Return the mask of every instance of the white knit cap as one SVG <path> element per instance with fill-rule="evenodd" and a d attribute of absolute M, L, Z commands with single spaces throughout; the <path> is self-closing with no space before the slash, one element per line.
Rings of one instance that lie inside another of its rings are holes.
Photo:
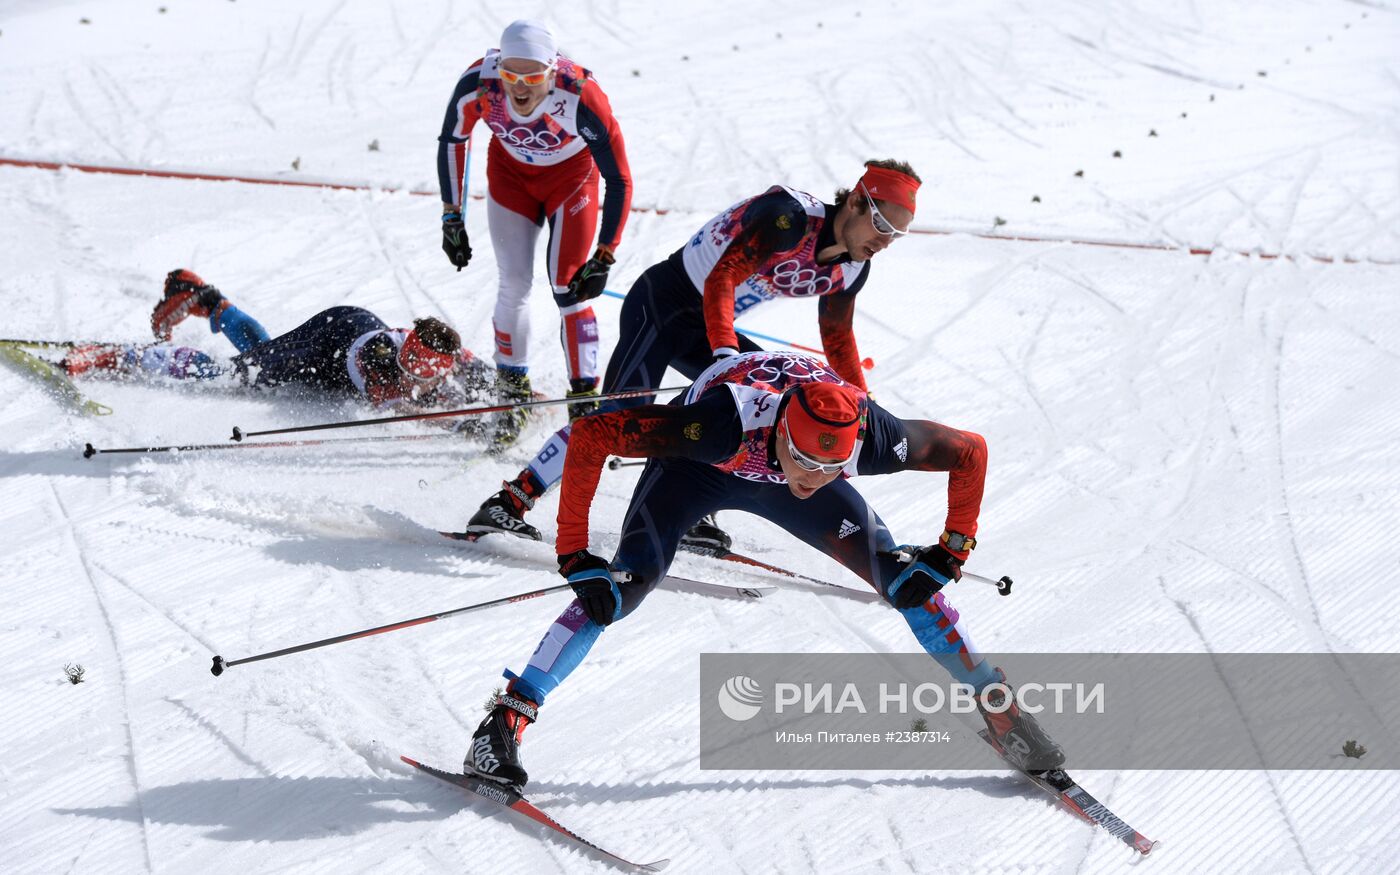
<path fill-rule="evenodd" d="M 500 46 L 500 57 L 504 59 L 511 58 L 532 60 L 551 66 L 557 58 L 557 50 L 554 38 L 547 25 L 536 20 L 522 19 L 513 22 L 506 27 L 501 37 Z"/>

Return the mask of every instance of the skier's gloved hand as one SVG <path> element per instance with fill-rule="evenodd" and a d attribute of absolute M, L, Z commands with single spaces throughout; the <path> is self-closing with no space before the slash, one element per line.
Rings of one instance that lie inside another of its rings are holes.
<path fill-rule="evenodd" d="M 165 281 L 163 298 L 156 305 L 151 314 L 151 326 L 153 334 L 158 340 L 169 341 L 174 327 L 190 316 L 202 318 L 210 316 L 212 307 L 217 306 L 224 300 L 215 287 L 207 284 L 196 274 L 186 269 L 175 269 L 168 274 Z"/>
<path fill-rule="evenodd" d="M 738 355 L 738 350 L 727 347 L 722 347 L 713 351 L 713 359 L 712 364 L 717 363 L 725 359 Z"/>
<path fill-rule="evenodd" d="M 456 266 L 459 271 L 469 263 L 472 255 L 472 250 L 469 244 L 461 214 L 457 212 L 445 212 L 442 216 L 442 230 L 443 240 L 442 247 L 452 264 Z"/>
<path fill-rule="evenodd" d="M 591 300 L 602 294 L 606 287 L 610 266 L 616 261 L 611 250 L 604 246 L 599 246 L 592 257 L 578 269 L 568 283 L 568 304 L 573 305 Z"/>
<path fill-rule="evenodd" d="M 922 605 L 948 583 L 961 577 L 962 560 L 952 554 L 941 542 L 924 547 L 901 545 L 897 551 L 909 554 L 910 558 L 899 575 L 887 587 L 886 593 L 895 606 L 902 610 Z"/>
<path fill-rule="evenodd" d="M 589 619 L 601 626 L 607 626 L 621 616 L 621 594 L 607 561 L 583 549 L 570 554 L 558 555 L 559 573 L 567 579 Z"/>

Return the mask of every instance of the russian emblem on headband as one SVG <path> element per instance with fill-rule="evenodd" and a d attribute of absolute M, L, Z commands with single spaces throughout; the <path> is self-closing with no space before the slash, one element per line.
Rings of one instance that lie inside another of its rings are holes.
<path fill-rule="evenodd" d="M 831 451 L 836 445 L 837 439 L 835 435 L 829 432 L 821 432 L 818 436 L 818 444 L 823 451 Z"/>
<path fill-rule="evenodd" d="M 791 221 L 785 213 L 778 216 L 775 223 L 778 228 L 782 230 L 787 230 L 791 228 Z"/>

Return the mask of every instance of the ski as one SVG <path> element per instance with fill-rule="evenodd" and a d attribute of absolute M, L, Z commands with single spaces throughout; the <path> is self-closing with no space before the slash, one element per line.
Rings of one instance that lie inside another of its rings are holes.
<path fill-rule="evenodd" d="M 776 587 L 761 585 L 735 586 L 714 583 L 687 578 L 668 573 L 660 585 L 672 590 L 728 598 L 753 599 L 762 598 L 776 591 Z M 449 539 L 471 543 L 475 543 L 486 534 L 498 533 L 473 533 L 440 531 L 439 534 Z"/>
<path fill-rule="evenodd" d="M 668 858 L 649 863 L 635 863 L 605 849 L 584 838 L 563 826 L 537 807 L 513 788 L 472 775 L 447 772 L 418 762 L 406 756 L 400 756 L 401 760 L 422 772 L 447 783 L 457 786 L 476 796 L 489 801 L 547 827 L 559 835 L 594 851 L 619 864 L 642 871 L 651 872 L 661 872 L 669 863 Z"/>
<path fill-rule="evenodd" d="M 48 394 L 85 415 L 109 415 L 113 412 L 112 408 L 86 398 L 77 388 L 60 367 L 21 348 L 27 342 L 13 341 L 0 342 L 0 355 L 22 373 L 37 378 L 46 388 Z"/>
<path fill-rule="evenodd" d="M 733 551 L 719 548 L 706 548 L 683 545 L 680 548 L 695 554 L 754 567 L 774 574 L 839 591 L 845 597 L 864 602 L 874 602 L 883 601 L 876 592 L 847 587 L 786 569 Z"/>
<path fill-rule="evenodd" d="M 1143 855 L 1147 855 L 1160 843 L 1149 839 L 1134 829 L 1086 791 L 1062 769 L 1055 769 L 1039 773 L 1030 773 L 1012 766 L 1013 769 L 1053 797 L 1060 806 L 1089 824 L 1099 826 Z M 1006 762 L 1005 758 L 986 730 L 980 730 L 978 734 Z"/>

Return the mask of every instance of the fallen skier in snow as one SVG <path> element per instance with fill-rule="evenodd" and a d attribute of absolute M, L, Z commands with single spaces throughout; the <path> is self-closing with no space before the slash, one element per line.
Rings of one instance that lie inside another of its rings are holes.
<path fill-rule="evenodd" d="M 325 309 L 286 334 L 271 338 L 260 323 L 232 303 L 220 291 L 189 270 L 177 269 L 166 275 L 163 297 L 151 314 L 151 327 L 160 344 L 81 344 L 73 346 L 60 364 L 68 375 L 208 381 L 222 380 L 257 389 L 280 389 L 300 398 L 358 398 L 378 408 L 423 407 L 474 401 L 490 394 L 494 385 L 490 366 L 462 348 L 458 332 L 435 317 L 416 319 L 412 329 L 393 329 L 369 310 L 345 305 Z M 210 331 L 228 338 L 239 354 L 222 362 L 200 350 L 170 343 L 173 329 L 190 316 L 209 319 Z"/>

